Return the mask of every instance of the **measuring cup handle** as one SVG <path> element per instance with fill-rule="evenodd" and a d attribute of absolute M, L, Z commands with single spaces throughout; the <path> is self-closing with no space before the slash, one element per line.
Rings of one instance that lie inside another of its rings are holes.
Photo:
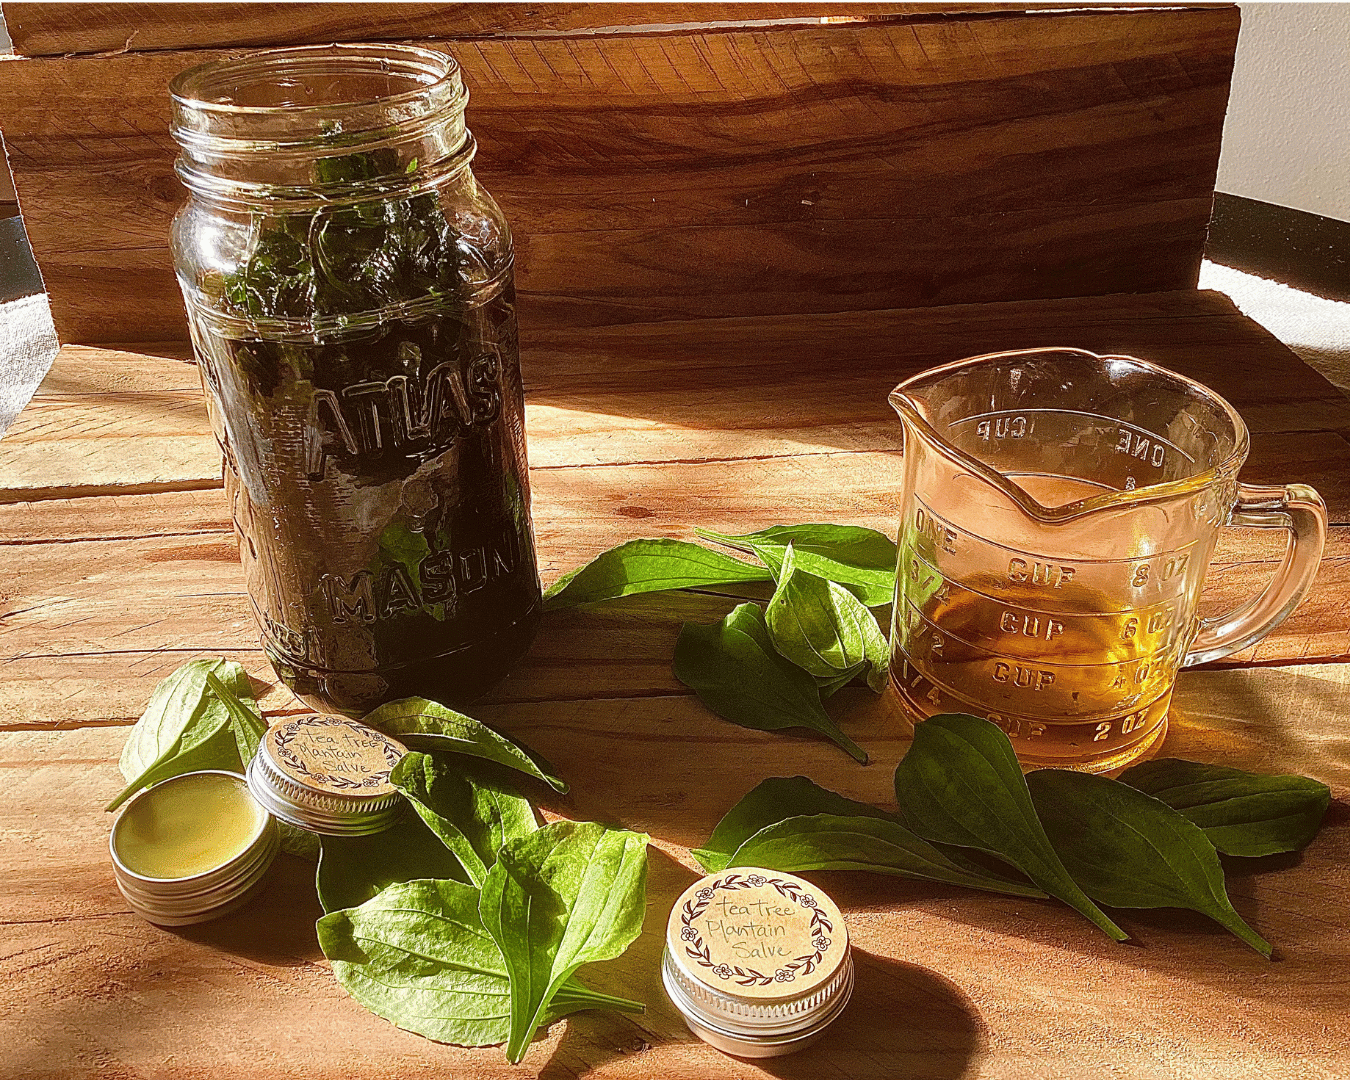
<path fill-rule="evenodd" d="M 1183 662 L 1184 667 L 1208 662 L 1230 655 L 1263 638 L 1298 607 L 1316 575 L 1327 533 L 1327 514 L 1323 499 L 1308 485 L 1262 486 L 1238 483 L 1235 503 L 1228 524 L 1234 526 L 1286 529 L 1288 534 L 1287 548 L 1275 577 L 1258 596 L 1225 614 L 1200 620 L 1200 628 Z"/>

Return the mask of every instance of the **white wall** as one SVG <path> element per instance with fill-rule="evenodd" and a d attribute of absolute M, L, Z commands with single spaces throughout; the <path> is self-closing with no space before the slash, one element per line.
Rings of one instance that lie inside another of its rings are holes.
<path fill-rule="evenodd" d="M 1241 28 L 1216 187 L 1222 192 L 1350 221 L 1350 3 L 1240 3 Z"/>

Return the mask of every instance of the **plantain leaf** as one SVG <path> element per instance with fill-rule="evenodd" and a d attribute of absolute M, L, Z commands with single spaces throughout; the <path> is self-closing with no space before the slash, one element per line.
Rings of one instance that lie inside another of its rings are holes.
<path fill-rule="evenodd" d="M 1202 829 L 1217 850 L 1228 855 L 1254 857 L 1303 849 L 1315 836 L 1330 802 L 1330 788 L 1314 779 L 1291 775 L 1260 775 L 1226 767 L 1174 759 L 1157 759 L 1127 769 L 1119 780 L 1160 800 Z"/>
<path fill-rule="evenodd" d="M 390 886 L 362 905 L 325 914 L 316 925 L 318 941 L 340 984 L 362 1005 L 398 1026 L 435 1040 L 469 1046 L 491 1045 L 505 1041 L 510 1033 L 511 984 L 501 952 L 484 927 L 479 912 L 480 892 L 475 888 L 452 880 L 419 880 Z M 544 1024 L 583 1008 L 611 1008 L 641 1011 L 641 1004 L 593 992 L 572 979 L 561 985 L 540 1018 Z"/>
<path fill-rule="evenodd" d="M 508 1061 L 519 1062 L 562 986 L 582 964 L 618 957 L 640 933 L 645 911 L 646 853 L 647 835 L 608 829 L 598 824 L 557 821 L 529 835 L 513 839 L 503 847 L 484 884 L 479 907 L 482 923 L 501 951 L 511 983 L 510 1032 L 507 1048 Z"/>
<path fill-rule="evenodd" d="M 859 527 L 824 524 L 803 524 L 791 526 L 775 526 L 753 534 L 729 535 L 701 529 L 696 530 L 697 536 L 754 554 L 774 572 L 775 579 L 781 579 L 781 566 L 789 545 L 795 549 L 798 567 L 813 575 L 842 585 L 869 607 L 883 606 L 893 602 L 897 561 L 897 545 L 880 532 Z"/>
<path fill-rule="evenodd" d="M 746 582 L 772 580 L 768 569 L 686 541 L 657 538 L 633 540 L 609 550 L 557 580 L 544 592 L 544 609 L 550 610 L 596 602 L 633 594 Z"/>
<path fill-rule="evenodd" d="M 827 818 L 850 823 L 850 828 L 869 833 L 879 826 L 894 826 L 900 834 L 881 827 L 880 834 L 930 857 L 947 872 L 953 868 L 969 882 L 978 880 L 983 883 L 971 886 L 1022 895 L 1044 896 L 1022 883 L 1000 877 L 964 857 L 958 849 L 928 844 L 904 827 L 897 816 L 873 806 L 837 795 L 802 776 L 767 778 L 746 795 L 721 819 L 704 847 L 690 852 L 710 874 L 732 865 L 746 865 L 746 848 L 757 838 L 769 836 L 779 843 L 788 833 L 770 832 L 786 821 L 800 822 L 804 829 L 812 829 L 808 822 Z M 873 853 L 880 860 L 876 866 L 859 865 L 846 867 L 885 873 L 897 872 L 886 865 L 903 857 L 878 846 Z M 838 853 L 846 841 L 824 835 L 820 851 L 814 857 L 822 857 L 825 852 Z M 802 858 L 804 871 L 809 854 L 804 847 L 796 846 L 793 858 Z M 870 841 L 858 840 L 859 844 L 870 845 Z M 771 868 L 790 870 L 785 865 Z"/>
<path fill-rule="evenodd" d="M 540 756 L 478 721 L 434 701 L 421 698 L 406 698 L 382 705 L 364 717 L 363 722 L 397 738 L 411 749 L 452 753 L 491 761 L 544 781 L 559 792 L 567 792 L 568 786 L 554 774 L 552 767 Z"/>
<path fill-rule="evenodd" d="M 426 878 L 447 879 L 468 883 L 469 876 L 457 858 L 416 813 L 405 812 L 392 827 L 373 835 L 359 836 L 322 836 L 316 877 L 316 889 L 321 906 L 328 912 L 362 905 L 393 885 Z"/>
<path fill-rule="evenodd" d="M 1045 891 L 1069 904 L 1115 940 L 1128 938 L 1092 901 L 1071 876 L 1047 836 L 1031 800 L 1026 783 L 1008 738 L 994 723 L 968 714 L 937 714 L 917 724 L 913 743 L 895 771 L 895 788 L 902 818 L 915 833 L 930 841 L 973 848 L 994 855 L 1018 869 Z"/>
<path fill-rule="evenodd" d="M 480 888 L 499 848 L 514 837 L 528 835 L 538 827 L 530 802 L 514 791 L 506 780 L 501 767 L 469 759 L 409 752 L 396 764 L 389 779 L 404 793 L 423 822 L 457 858 L 473 884 Z"/>
<path fill-rule="evenodd" d="M 201 660 L 186 662 L 158 684 L 139 721 L 133 727 L 124 746 L 118 766 L 129 783 L 105 809 L 114 810 L 139 790 L 182 773 L 210 769 L 241 772 L 255 751 L 265 725 L 257 711 L 248 676 L 240 664 L 223 659 Z M 215 676 L 240 708 L 234 711 L 207 684 L 208 675 Z"/>
<path fill-rule="evenodd" d="M 716 873 L 726 868 L 737 849 L 763 828 L 792 817 L 810 815 L 860 816 L 895 820 L 895 816 L 869 804 L 849 799 L 816 784 L 805 776 L 766 778 L 734 805 L 718 823 L 704 847 L 690 851 L 708 873 Z"/>
<path fill-rule="evenodd" d="M 754 603 L 740 604 L 717 625 L 684 624 L 675 648 L 674 675 L 697 693 L 700 700 L 714 713 L 741 726 L 762 730 L 806 727 L 825 735 L 864 765 L 868 756 L 840 730 L 824 710 L 814 678 L 778 654 L 772 646 L 761 609 Z"/>
<path fill-rule="evenodd" d="M 743 843 L 728 860 L 728 866 L 752 866 L 789 872 L 820 870 L 856 870 L 893 875 L 1027 897 L 1044 898 L 1046 894 L 1033 887 L 992 874 L 968 863 L 959 863 L 894 820 L 868 816 L 820 815 L 790 817 L 760 830 Z"/>
<path fill-rule="evenodd" d="M 1211 917 L 1268 959 L 1272 948 L 1231 908 L 1217 852 L 1202 830 L 1163 802 L 1128 785 L 1108 778 L 1047 768 L 1030 773 L 1026 778 L 1035 807 L 1058 854 L 1082 889 L 1099 902 L 1121 908 L 1185 907 Z"/>
<path fill-rule="evenodd" d="M 864 663 L 854 668 L 844 672 L 834 678 L 816 678 L 819 695 L 823 701 L 834 695 L 837 691 L 850 684 L 859 675 L 864 673 L 868 668 L 868 664 Z"/>
<path fill-rule="evenodd" d="M 774 648 L 782 656 L 829 685 L 867 665 L 869 685 L 879 693 L 883 687 L 889 651 L 886 639 L 868 608 L 843 586 L 806 572 L 798 566 L 794 547 L 790 543 L 785 549 L 776 589 L 765 611 L 765 620 Z"/>

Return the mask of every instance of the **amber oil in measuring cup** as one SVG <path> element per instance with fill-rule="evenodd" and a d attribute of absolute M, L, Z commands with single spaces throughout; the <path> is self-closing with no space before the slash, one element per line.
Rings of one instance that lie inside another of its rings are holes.
<path fill-rule="evenodd" d="M 890 397 L 906 429 L 891 667 L 892 685 L 914 720 L 944 712 L 971 712 L 994 721 L 1009 735 L 1023 764 L 1107 771 L 1141 757 L 1162 738 L 1178 669 L 1229 654 L 1259 640 L 1296 607 L 1313 579 L 1325 535 L 1325 509 L 1315 491 L 1303 485 L 1260 487 L 1236 482 L 1248 448 L 1248 431 L 1234 408 L 1203 385 L 1145 361 L 1072 349 L 1044 349 L 992 354 L 933 369 L 900 385 Z M 1224 616 L 1206 620 L 1196 614 L 1210 554 L 1225 523 L 1287 529 L 1290 539 L 1285 561 L 1264 593 Z"/>

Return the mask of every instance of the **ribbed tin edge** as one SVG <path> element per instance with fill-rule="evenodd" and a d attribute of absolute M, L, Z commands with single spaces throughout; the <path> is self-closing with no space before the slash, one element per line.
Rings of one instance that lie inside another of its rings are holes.
<path fill-rule="evenodd" d="M 280 820 L 304 830 L 325 835 L 344 836 L 367 835 L 383 831 L 392 825 L 403 812 L 403 800 L 400 792 L 354 806 L 348 801 L 314 792 L 281 778 L 279 784 L 275 773 L 264 759 L 264 753 L 260 749 L 248 767 L 246 778 L 252 796 L 264 809 Z M 286 797 L 299 791 L 314 798 L 303 800 Z"/>
<path fill-rule="evenodd" d="M 846 956 L 837 973 L 818 989 L 793 1001 L 776 1003 L 744 1011 L 719 1011 L 717 999 L 727 1000 L 729 996 L 711 992 L 702 1000 L 697 1000 L 688 993 L 690 982 L 682 973 L 667 947 L 663 953 L 662 980 L 667 995 L 696 1032 L 702 1027 L 727 1040 L 744 1042 L 747 1047 L 763 1048 L 783 1044 L 794 1044 L 818 1033 L 841 1013 L 851 997 L 854 979 L 854 971 L 851 954 Z"/>
<path fill-rule="evenodd" d="M 851 991 L 853 972 L 851 954 L 847 954 L 834 975 L 814 990 L 795 998 L 761 1002 L 716 991 L 683 973 L 667 946 L 663 955 L 663 977 L 673 1001 L 681 1011 L 693 1013 L 702 1022 L 731 1034 L 761 1036 L 797 1032 L 811 1027 L 821 1015 L 827 1013 L 846 986 Z"/>
<path fill-rule="evenodd" d="M 273 822 L 268 821 L 271 828 L 266 845 L 254 851 L 252 862 L 234 877 L 213 889 L 188 892 L 179 895 L 165 894 L 146 894 L 114 869 L 117 887 L 133 911 L 142 918 L 159 925 L 185 925 L 209 920 L 233 911 L 250 897 L 261 883 L 280 849 L 279 835 Z"/>

